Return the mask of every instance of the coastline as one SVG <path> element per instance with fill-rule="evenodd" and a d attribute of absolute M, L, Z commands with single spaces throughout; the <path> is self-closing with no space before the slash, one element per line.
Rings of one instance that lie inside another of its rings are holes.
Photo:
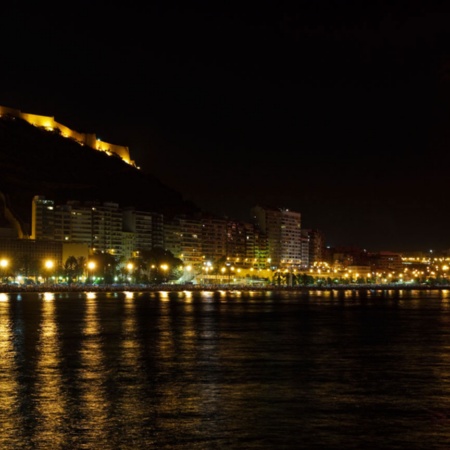
<path fill-rule="evenodd" d="M 4 284 L 0 286 L 0 293 L 53 292 L 154 292 L 178 292 L 189 291 L 193 292 L 208 291 L 225 291 L 268 292 L 272 291 L 279 292 L 301 292 L 305 293 L 317 291 L 364 291 L 368 292 L 381 291 L 405 291 L 420 290 L 424 291 L 435 290 L 450 290 L 450 284 L 429 285 L 419 284 L 382 284 L 358 285 L 354 284 L 342 285 L 330 285 L 284 286 L 272 285 L 260 286 L 238 285 L 229 284 L 221 285 L 186 285 L 174 284 L 152 285 L 87 285 L 83 284 L 61 285 L 14 285 Z"/>

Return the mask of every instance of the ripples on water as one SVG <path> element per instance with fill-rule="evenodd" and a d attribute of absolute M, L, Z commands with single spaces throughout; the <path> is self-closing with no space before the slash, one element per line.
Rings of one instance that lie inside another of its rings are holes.
<path fill-rule="evenodd" d="M 0 449 L 231 449 L 327 448 L 332 449 L 450 449 L 450 295 L 447 291 L 371 293 L 364 295 L 349 291 L 344 293 L 314 292 L 310 294 L 286 293 L 226 292 L 0 294 L 0 417 L 2 426 Z"/>

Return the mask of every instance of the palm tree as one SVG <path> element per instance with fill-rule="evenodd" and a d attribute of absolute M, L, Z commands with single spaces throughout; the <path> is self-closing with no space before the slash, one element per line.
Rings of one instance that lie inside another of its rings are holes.
<path fill-rule="evenodd" d="M 168 281 L 175 280 L 181 277 L 182 273 L 183 262 L 181 259 L 177 258 L 169 251 L 159 247 L 155 247 L 151 250 L 140 253 L 147 268 L 149 268 L 150 281 L 157 284 Z"/>
<path fill-rule="evenodd" d="M 19 259 L 17 263 L 17 268 L 19 272 L 23 274 L 27 278 L 33 276 L 37 276 L 39 273 L 39 262 L 29 254 L 23 254 Z"/>
<path fill-rule="evenodd" d="M 95 253 L 92 259 L 94 260 L 96 264 L 97 272 L 103 276 L 103 282 L 106 284 L 111 284 L 114 282 L 114 278 L 116 274 L 118 262 L 114 256 L 108 253 L 104 252 Z"/>
<path fill-rule="evenodd" d="M 64 274 L 67 278 L 69 283 L 73 283 L 80 273 L 80 269 L 79 260 L 74 256 L 69 256 L 64 264 Z"/>

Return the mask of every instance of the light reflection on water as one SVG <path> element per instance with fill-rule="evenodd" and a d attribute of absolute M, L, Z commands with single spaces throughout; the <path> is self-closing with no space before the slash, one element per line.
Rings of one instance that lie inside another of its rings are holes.
<path fill-rule="evenodd" d="M 54 293 L 44 293 L 38 335 L 38 340 L 36 344 L 35 384 L 33 394 L 36 420 L 34 442 L 53 442 L 54 447 L 60 447 L 64 441 L 65 436 L 64 421 L 67 397 L 63 392 L 62 374 L 60 369 L 61 353 L 58 326 L 55 320 L 55 314 Z"/>
<path fill-rule="evenodd" d="M 0 448 L 9 448 L 10 436 L 20 436 L 20 422 L 16 421 L 18 405 L 19 386 L 17 379 L 17 365 L 15 360 L 13 323 L 10 319 L 10 314 L 9 310 L 10 306 L 8 302 L 9 298 L 8 294 L 0 294 L 0 362 L 1 366 L 0 375 L 0 411 L 8 411 L 8 414 L 2 414 L 0 418 L 1 420 L 2 433 L 0 433 Z"/>
<path fill-rule="evenodd" d="M 450 448 L 450 292 L 318 292 L 309 294 L 264 292 L 166 292 L 158 293 L 88 293 L 0 294 L 0 417 L 2 425 L 0 449 L 136 449 L 159 448 L 225 449 L 320 448 L 352 449 L 369 448 Z"/>
<path fill-rule="evenodd" d="M 108 443 L 110 430 L 108 423 L 108 411 L 110 407 L 107 389 L 108 369 L 103 344 L 102 330 L 98 316 L 99 300 L 97 302 L 97 294 L 91 292 L 86 295 L 85 315 L 81 325 L 81 345 L 79 351 L 79 365 L 75 381 L 79 397 L 76 404 L 78 410 L 80 425 L 80 430 L 84 430 L 86 442 L 90 442 L 105 448 L 109 448 Z"/>

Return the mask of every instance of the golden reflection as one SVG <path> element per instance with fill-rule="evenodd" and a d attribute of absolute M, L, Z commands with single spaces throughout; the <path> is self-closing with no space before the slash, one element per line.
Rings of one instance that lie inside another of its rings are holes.
<path fill-rule="evenodd" d="M 145 419 L 146 406 L 145 399 L 146 398 L 144 390 L 146 385 L 146 378 L 144 370 L 140 370 L 140 366 L 142 359 L 142 350 L 141 341 L 137 339 L 138 333 L 138 327 L 136 319 L 136 311 L 135 302 L 126 296 L 124 315 L 122 325 L 122 333 L 120 359 L 116 363 L 127 373 L 133 378 L 131 382 L 124 384 L 118 403 L 121 416 L 127 418 L 127 420 L 137 423 Z"/>
<path fill-rule="evenodd" d="M 126 291 L 124 292 L 125 294 L 126 299 L 133 299 L 134 297 L 134 292 Z"/>
<path fill-rule="evenodd" d="M 217 364 L 219 358 L 217 344 L 218 339 L 216 322 L 212 315 L 204 313 L 216 307 L 213 292 L 202 292 L 202 302 L 185 302 L 175 305 L 167 303 L 161 303 L 161 312 L 157 326 L 159 340 L 157 344 L 161 373 L 192 371 L 192 367 L 204 364 Z M 189 411 L 191 426 L 196 428 L 201 427 L 201 416 L 217 415 L 221 405 L 217 395 L 220 391 L 218 384 L 218 375 L 216 371 L 206 371 L 201 374 L 202 383 L 187 383 L 182 386 L 173 382 L 163 384 L 158 409 L 162 417 L 175 417 L 181 411 Z M 164 424 L 173 428 L 173 432 L 177 432 L 177 425 L 176 421 Z M 183 320 L 178 319 L 182 316 Z"/>
<path fill-rule="evenodd" d="M 83 327 L 83 335 L 82 346 L 80 352 L 81 368 L 79 377 L 80 379 L 81 400 L 82 404 L 81 408 L 84 412 L 80 425 L 88 433 L 87 442 L 97 442 L 97 435 L 106 436 L 109 428 L 108 420 L 109 402 L 105 387 L 107 372 L 101 337 L 101 329 L 99 323 L 96 297 L 95 293 L 87 293 L 86 310 Z"/>
<path fill-rule="evenodd" d="M 450 309 L 450 290 L 445 289 L 440 292 L 440 296 L 442 303 L 442 307 L 446 309 L 446 310 Z"/>
<path fill-rule="evenodd" d="M 18 398 L 20 390 L 17 378 L 18 374 L 15 355 L 16 355 L 16 350 L 14 346 L 15 339 L 13 327 L 13 320 L 10 314 L 10 305 L 3 300 L 0 306 L 0 359 L 1 363 L 0 380 L 0 402 L 2 414 L 2 429 L 3 439 L 10 438 L 14 439 L 20 431 L 20 423 L 16 418 L 20 416 L 18 409 L 20 405 Z M 1 299 L 4 295 L 8 301 L 7 294 L 0 294 Z"/>
<path fill-rule="evenodd" d="M 64 439 L 65 435 L 62 424 L 67 411 L 67 406 L 65 402 L 64 385 L 60 368 L 60 364 L 62 356 L 60 349 L 59 331 L 57 325 L 55 315 L 55 303 L 52 301 L 44 301 L 42 304 L 42 315 L 40 327 L 40 332 L 36 349 L 38 353 L 36 367 L 36 387 L 35 398 L 38 422 L 36 438 L 38 442 L 48 442 L 48 436 L 52 436 L 52 442 L 55 448 L 59 448 Z"/>
<path fill-rule="evenodd" d="M 172 323 L 172 319 L 169 300 L 168 295 L 164 296 L 162 292 L 159 292 L 159 298 L 164 301 L 160 304 L 160 309 L 159 322 L 157 326 L 159 331 L 158 336 L 159 340 L 155 342 L 157 348 L 161 358 L 173 358 L 175 354 L 175 350 L 173 338 Z"/>
<path fill-rule="evenodd" d="M 193 299 L 192 291 L 184 291 L 184 295 L 185 301 L 190 303 L 191 301 L 192 303 Z"/>
<path fill-rule="evenodd" d="M 9 295 L 5 293 L 0 293 L 0 302 L 7 302 L 9 299 Z"/>
<path fill-rule="evenodd" d="M 159 298 L 163 301 L 169 301 L 170 297 L 169 299 L 169 292 L 165 291 L 160 291 L 159 294 Z"/>
<path fill-rule="evenodd" d="M 43 293 L 43 299 L 46 301 L 53 301 L 55 298 L 55 294 L 51 292 L 47 292 Z"/>
<path fill-rule="evenodd" d="M 96 295 L 97 296 L 95 292 L 87 292 L 86 294 L 86 298 L 89 299 L 96 299 Z"/>
<path fill-rule="evenodd" d="M 348 290 L 348 289 L 343 292 L 344 296 L 344 297 L 349 298 L 355 297 L 354 296 L 354 292 L 352 290 Z"/>

